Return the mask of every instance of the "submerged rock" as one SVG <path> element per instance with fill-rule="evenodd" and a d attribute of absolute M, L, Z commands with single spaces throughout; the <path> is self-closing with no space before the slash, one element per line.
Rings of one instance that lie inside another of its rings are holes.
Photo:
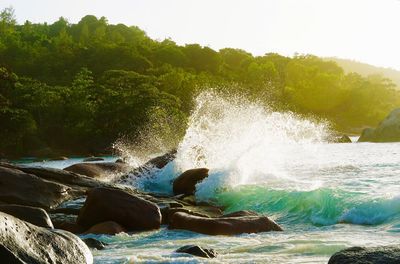
<path fill-rule="evenodd" d="M 105 248 L 107 244 L 101 241 L 97 240 L 93 238 L 85 238 L 87 239 L 83 239 L 83 242 L 90 248 L 94 248 L 98 250 L 100 250 L 105 249 Z"/>
<path fill-rule="evenodd" d="M 345 135 L 337 135 L 339 136 L 334 136 L 331 141 L 333 142 L 331 143 L 352 143 L 352 142 L 349 136 Z"/>
<path fill-rule="evenodd" d="M 67 157 L 62 156 L 58 157 L 54 157 L 49 159 L 49 161 L 61 161 L 70 159 Z"/>
<path fill-rule="evenodd" d="M 98 234 L 115 235 L 119 233 L 126 232 L 126 229 L 119 224 L 113 221 L 107 221 L 105 222 L 99 223 L 93 226 L 83 233 L 86 234 Z"/>
<path fill-rule="evenodd" d="M 400 246 L 383 246 L 381 247 L 373 247 L 369 248 L 361 247 L 353 247 L 342 250 L 334 254 L 329 260 L 328 264 L 396 264 L 400 263 Z"/>
<path fill-rule="evenodd" d="M 79 234 L 84 232 L 86 229 L 80 226 L 76 223 L 77 217 L 76 215 L 65 214 L 61 213 L 50 213 L 50 217 L 53 223 L 55 228 L 65 230 L 75 234 Z"/>
<path fill-rule="evenodd" d="M 77 223 L 83 227 L 88 228 L 96 224 L 107 221 L 114 221 L 120 224 L 129 231 L 159 229 L 161 222 L 161 214 L 157 205 L 120 189 L 104 188 L 95 188 L 89 193 L 84 206 L 80 211 Z"/>
<path fill-rule="evenodd" d="M 364 129 L 358 141 L 359 142 L 400 142 L 400 108 L 397 108 L 390 113 L 378 126 L 378 127 L 374 129 L 370 128 Z"/>
<path fill-rule="evenodd" d="M 104 161 L 104 158 L 98 157 L 87 157 L 89 158 L 85 158 L 83 161 L 83 162 L 87 162 L 100 161 Z"/>
<path fill-rule="evenodd" d="M 253 215 L 236 217 L 238 216 L 223 217 L 211 218 L 195 216 L 184 212 L 177 212 L 171 216 L 169 228 L 172 229 L 181 229 L 209 235 L 232 235 L 244 233 L 254 233 L 272 231 L 282 231 L 282 228 L 272 220 L 265 216 Z"/>
<path fill-rule="evenodd" d="M 54 228 L 53 224 L 49 216 L 46 211 L 40 208 L 27 206 L 15 205 L 11 204 L 11 205 L 4 204 L 6 205 L 0 205 L 0 211 L 9 214 L 22 220 L 41 227 L 50 228 Z"/>
<path fill-rule="evenodd" d="M 208 249 L 195 245 L 186 245 L 188 246 L 184 246 L 176 250 L 177 253 L 185 253 L 196 256 L 206 258 L 213 258 L 217 257 L 218 253 L 216 251 L 212 249 Z"/>
<path fill-rule="evenodd" d="M 120 173 L 124 173 L 129 172 L 130 168 L 128 164 L 124 163 L 104 162 L 106 163 L 78 163 L 70 166 L 66 168 L 63 169 L 66 171 L 73 172 L 78 174 L 87 176 L 91 178 L 95 178 L 100 179 L 105 178 L 113 174 Z"/>
<path fill-rule="evenodd" d="M 173 185 L 173 190 L 174 194 L 194 194 L 195 190 L 195 185 L 199 182 L 208 177 L 208 172 L 210 171 L 206 168 L 196 168 L 198 169 L 194 169 L 188 170 L 183 173 L 174 180 Z"/>
<path fill-rule="evenodd" d="M 7 203 L 39 207 L 47 209 L 55 207 L 65 201 L 71 199 L 75 195 L 69 187 L 61 184 L 45 180 L 32 174 L 26 173 L 18 169 L 4 167 L 0 166 L 0 201 Z"/>
<path fill-rule="evenodd" d="M 157 169 L 161 169 L 165 167 L 168 163 L 175 159 L 176 154 L 176 150 L 172 150 L 164 154 L 151 159 L 144 164 L 130 171 L 130 175 L 140 176 L 147 173 L 151 171 L 155 168 Z M 121 181 L 125 181 L 128 176 L 129 175 L 126 175 L 121 178 Z"/>
<path fill-rule="evenodd" d="M 7 214 L 0 212 L 0 263 L 13 263 L 24 264 L 29 263 L 42 264 L 51 264 L 55 263 L 72 264 L 80 263 L 85 264 L 89 264 L 93 263 L 93 257 L 88 247 L 76 236 L 71 233 L 59 230 L 51 230 L 33 225 Z"/>
<path fill-rule="evenodd" d="M 151 159 L 143 165 L 146 167 L 154 167 L 160 169 L 164 167 L 170 162 L 175 159 L 176 153 L 177 152 L 174 148 L 174 150 L 172 150 L 163 155 L 155 157 L 156 158 Z"/>

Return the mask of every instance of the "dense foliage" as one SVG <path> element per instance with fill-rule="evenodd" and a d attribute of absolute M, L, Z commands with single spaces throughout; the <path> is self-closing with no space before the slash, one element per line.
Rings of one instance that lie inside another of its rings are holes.
<path fill-rule="evenodd" d="M 122 25 L 110 25 L 104 17 L 85 16 L 78 24 L 72 24 L 63 18 L 52 24 L 34 24 L 28 21 L 21 25 L 16 24 L 12 9 L 4 9 L 0 15 L 0 155 L 51 155 L 50 150 L 72 153 L 83 153 L 104 151 L 118 138 L 126 135 L 134 139 L 150 124 L 157 131 L 181 136 L 185 129 L 186 119 L 190 113 L 195 95 L 203 90 L 211 87 L 224 90 L 229 93 L 240 93 L 280 110 L 289 110 L 330 120 L 338 130 L 359 129 L 367 125 L 374 125 L 396 106 L 400 106 L 400 94 L 394 90 L 392 82 L 379 76 L 363 77 L 355 73 L 347 74 L 335 63 L 309 55 L 299 55 L 292 58 L 271 54 L 256 57 L 242 50 L 226 48 L 218 51 L 195 44 L 180 46 L 168 39 L 160 42 L 151 39 L 139 28 Z"/>

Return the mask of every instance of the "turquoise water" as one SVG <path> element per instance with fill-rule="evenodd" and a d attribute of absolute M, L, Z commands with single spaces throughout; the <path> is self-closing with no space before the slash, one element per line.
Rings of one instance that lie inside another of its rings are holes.
<path fill-rule="evenodd" d="M 249 209 L 268 215 L 282 225 L 285 231 L 233 236 L 207 236 L 184 231 L 174 231 L 164 228 L 151 232 L 99 238 L 110 243 L 110 248 L 104 251 L 94 252 L 96 263 L 317 263 L 326 263 L 331 255 L 341 249 L 351 246 L 363 246 L 386 245 L 400 242 L 400 143 L 376 144 L 372 143 L 326 144 L 330 131 L 328 124 L 307 120 L 290 113 L 278 113 L 238 98 L 224 98 L 212 93 L 204 93 L 197 98 L 197 106 L 191 116 L 186 134 L 178 147 L 176 159 L 161 170 L 155 170 L 139 179 L 132 177 L 130 184 L 147 191 L 172 194 L 172 180 L 182 172 L 190 168 L 206 167 L 210 169 L 210 176 L 196 186 L 196 199 L 224 206 L 227 212 Z M 196 244 L 214 249 L 220 253 L 216 259 L 210 260 L 199 259 L 173 253 L 179 247 L 188 244 Z"/>
<path fill-rule="evenodd" d="M 197 186 L 197 198 L 210 201 L 216 204 L 225 206 L 227 212 L 248 209 L 267 214 L 284 227 L 284 232 L 249 234 L 230 237 L 222 236 L 208 236 L 185 231 L 173 231 L 163 227 L 159 230 L 149 232 L 125 234 L 114 236 L 92 236 L 110 244 L 105 251 L 93 251 L 95 263 L 283 263 L 325 263 L 333 253 L 348 246 L 363 245 L 369 246 L 399 243 L 400 229 L 400 143 L 376 144 L 372 143 L 330 144 L 315 144 L 311 155 L 309 147 L 298 145 L 292 148 L 290 162 L 284 162 L 285 172 L 283 178 L 268 175 L 255 177 L 243 184 L 229 184 L 221 179 L 229 178 L 229 171 L 211 171 L 209 178 Z M 171 193 L 171 180 L 180 173 L 178 159 L 162 170 L 155 170 L 149 175 L 131 183 L 144 190 L 165 193 Z M 218 258 L 213 260 L 196 259 L 183 254 L 173 253 L 178 247 L 188 244 L 197 244 L 213 248 L 219 252 Z M 33 165 L 49 166 L 61 168 L 83 160 L 73 159 L 68 161 L 57 161 L 34 163 Z M 114 156 L 106 160 L 115 160 Z"/>
<path fill-rule="evenodd" d="M 24 158 L 17 160 L 12 161 L 16 163 L 24 164 L 35 167 L 49 167 L 53 168 L 62 169 L 77 163 L 83 162 L 83 160 L 88 157 L 70 157 L 66 160 L 51 160 L 45 159 L 41 160 L 37 160 L 37 158 L 33 158 L 27 157 L 28 158 Z M 115 162 L 118 158 L 119 157 L 113 156 L 100 156 L 105 160 L 101 162 Z M 91 162 L 94 163 L 96 162 Z"/>
<path fill-rule="evenodd" d="M 198 244 L 216 249 L 220 254 L 217 259 L 207 261 L 213 263 L 325 263 L 334 252 L 349 246 L 369 246 L 399 243 L 400 237 L 400 143 L 376 144 L 372 143 L 330 144 L 321 143 L 314 146 L 313 155 L 310 154 L 308 147 L 300 146 L 294 147 L 292 153 L 293 162 L 285 163 L 285 178 L 269 177 L 256 177 L 246 183 L 231 186 L 220 178 L 229 178 L 229 172 L 212 171 L 208 179 L 197 185 L 197 198 L 210 201 L 216 204 L 225 206 L 227 212 L 249 209 L 268 215 L 282 225 L 285 231 L 281 233 L 274 232 L 270 233 L 250 234 L 230 237 L 220 236 L 214 237 L 182 231 L 173 231 L 163 228 L 158 231 L 120 236 L 115 238 L 100 238 L 111 243 L 112 249 L 95 253 L 96 263 L 129 263 L 130 259 L 134 263 L 204 263 L 203 259 L 199 260 L 174 253 L 175 248 L 188 244 Z M 167 193 L 171 191 L 170 180 L 179 174 L 178 160 L 160 171 L 156 171 L 148 178 L 135 183 L 145 190 Z M 302 156 L 300 151 L 306 151 Z"/>

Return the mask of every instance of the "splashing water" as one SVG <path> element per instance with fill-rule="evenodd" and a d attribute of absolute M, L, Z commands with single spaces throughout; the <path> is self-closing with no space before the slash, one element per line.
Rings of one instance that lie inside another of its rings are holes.
<path fill-rule="evenodd" d="M 291 161 L 292 153 L 301 150 L 307 153 L 314 153 L 316 144 L 323 142 L 329 133 L 325 124 L 319 124 L 300 118 L 292 113 L 282 113 L 274 112 L 255 103 L 251 103 L 240 97 L 226 99 L 214 93 L 207 92 L 196 98 L 197 105 L 190 119 L 189 127 L 183 140 L 179 146 L 176 161 L 177 169 L 181 171 L 199 167 L 207 167 L 215 175 L 223 175 L 224 186 L 234 186 L 276 179 L 290 179 L 295 180 L 294 176 L 287 173 L 285 164 Z"/>
<path fill-rule="evenodd" d="M 225 206 L 228 211 L 249 209 L 275 216 L 282 223 L 292 224 L 301 222 L 316 225 L 330 225 L 338 223 L 379 224 L 399 216 L 400 212 L 400 203 L 395 188 L 386 187 L 386 178 L 381 176 L 380 182 L 376 182 L 376 174 L 364 175 L 376 163 L 381 165 L 389 161 L 386 154 L 378 158 L 372 153 L 365 153 L 365 144 L 328 144 L 325 139 L 329 136 L 330 132 L 326 123 L 319 123 L 304 119 L 292 113 L 278 113 L 239 97 L 224 98 L 213 92 L 206 92 L 197 97 L 196 106 L 191 116 L 186 134 L 179 145 L 176 159 L 163 169 L 153 171 L 150 176 L 134 181 L 136 185 L 149 191 L 172 193 L 172 180 L 187 169 L 205 167 L 210 169 L 210 176 L 196 186 L 196 199 L 215 203 Z M 399 170 L 399 166 L 392 168 L 387 177 L 392 182 L 393 173 Z M 371 189 L 371 182 L 382 187 Z"/>
<path fill-rule="evenodd" d="M 134 234 L 126 239 L 116 238 L 110 241 L 115 249 L 99 252 L 95 258 L 101 263 L 121 263 L 121 259 L 134 255 L 137 263 L 199 263 L 195 259 L 171 254 L 179 245 L 198 244 L 213 248 L 220 252 L 218 258 L 206 261 L 213 263 L 326 263 L 334 252 L 349 246 L 389 245 L 397 241 L 400 230 L 400 183 L 397 178 L 400 173 L 400 143 L 378 144 L 365 143 L 355 144 L 329 144 L 324 140 L 330 135 L 327 124 L 309 121 L 290 113 L 278 113 L 239 97 L 224 97 L 212 92 L 200 94 L 196 101 L 196 106 L 191 116 L 185 136 L 179 145 L 176 159 L 161 170 L 154 169 L 147 177 L 132 178 L 132 183 L 145 190 L 172 194 L 172 181 L 183 171 L 198 167 L 210 168 L 210 176 L 196 185 L 196 199 L 209 201 L 224 207 L 226 212 L 248 209 L 267 214 L 283 226 L 285 232 L 275 233 L 244 234 L 239 236 L 214 238 L 189 232 L 164 229 L 148 234 Z M 110 255 L 116 255 L 114 262 L 110 260 Z"/>

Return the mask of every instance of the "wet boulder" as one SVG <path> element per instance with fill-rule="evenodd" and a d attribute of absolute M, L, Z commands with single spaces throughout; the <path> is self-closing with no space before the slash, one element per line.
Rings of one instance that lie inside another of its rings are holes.
<path fill-rule="evenodd" d="M 49 161 L 62 161 L 70 159 L 69 158 L 64 156 L 60 156 L 58 157 L 54 157 L 49 159 Z"/>
<path fill-rule="evenodd" d="M 22 220 L 41 227 L 50 228 L 54 228 L 53 224 L 49 216 L 46 211 L 40 208 L 27 206 L 18 205 L 10 204 L 2 204 L 4 205 L 0 205 L 0 211 L 11 215 Z"/>
<path fill-rule="evenodd" d="M 14 263 L 23 264 L 27 263 L 44 264 L 62 263 L 69 264 L 81 263 L 92 264 L 93 258 L 89 248 L 76 236 L 71 233 L 59 230 L 52 230 L 36 226 L 4 213 L 0 213 L 0 263 Z"/>
<path fill-rule="evenodd" d="M 194 194 L 196 184 L 208 177 L 208 172 L 210 171 L 206 168 L 196 168 L 198 169 L 194 169 L 188 170 L 183 173 L 174 180 L 173 185 L 173 191 L 175 195 L 180 194 L 185 194 L 189 195 Z"/>
<path fill-rule="evenodd" d="M 126 232 L 126 229 L 119 224 L 113 221 L 108 221 L 100 223 L 99 223 L 93 226 L 83 233 L 86 234 L 98 234 L 115 235 L 124 232 Z"/>
<path fill-rule="evenodd" d="M 83 162 L 89 162 L 100 161 L 104 161 L 104 158 L 98 157 L 96 157 L 92 156 L 94 157 L 89 157 L 84 159 Z"/>
<path fill-rule="evenodd" d="M 87 238 L 82 241 L 90 248 L 94 248 L 98 250 L 100 250 L 105 249 L 105 248 L 108 244 L 101 241 L 97 240 L 93 238 Z"/>
<path fill-rule="evenodd" d="M 91 178 L 102 179 L 109 177 L 110 175 L 129 172 L 130 168 L 129 165 L 125 163 L 103 162 L 105 163 L 78 163 L 70 166 L 64 169 L 64 170 L 82 175 L 84 175 Z"/>
<path fill-rule="evenodd" d="M 357 142 L 400 142 L 400 108 L 397 108 L 390 113 L 378 126 L 376 129 L 370 128 L 365 129 Z"/>
<path fill-rule="evenodd" d="M 253 211 L 249 210 L 242 210 L 240 211 L 233 212 L 231 213 L 225 214 L 221 217 L 237 217 L 254 216 L 259 216 L 259 214 Z"/>
<path fill-rule="evenodd" d="M 176 208 L 169 208 L 162 210 L 161 209 L 162 217 L 162 224 L 170 224 L 170 221 L 172 217 L 175 213 L 182 212 L 192 215 L 197 216 L 204 217 L 208 218 L 209 216 L 205 214 L 200 213 L 197 211 L 193 211 L 187 208 L 182 207 L 178 208 L 180 207 Z"/>
<path fill-rule="evenodd" d="M 0 201 L 5 203 L 32 206 L 46 209 L 55 207 L 67 200 L 73 198 L 75 194 L 73 194 L 72 189 L 67 186 L 57 183 L 45 180 L 32 174 L 26 173 L 18 169 L 5 167 L 0 166 Z"/>
<path fill-rule="evenodd" d="M 239 217 L 235 216 L 229 217 L 223 217 L 211 218 L 196 216 L 182 212 L 177 212 L 171 216 L 169 228 L 172 229 L 181 229 L 209 235 L 234 235 L 244 233 L 254 233 L 272 231 L 282 231 L 282 228 L 272 220 L 265 216 L 243 216 Z"/>
<path fill-rule="evenodd" d="M 383 246 L 381 247 L 373 247 L 369 248 L 361 247 L 353 247 L 342 250 L 334 254 L 329 260 L 328 264 L 382 264 L 396 264 L 400 263 L 400 246 Z"/>
<path fill-rule="evenodd" d="M 184 253 L 189 254 L 195 256 L 206 258 L 214 258 L 218 255 L 216 251 L 212 249 L 203 248 L 203 247 L 195 245 L 186 245 L 188 246 L 184 246 L 176 250 L 177 253 Z"/>
<path fill-rule="evenodd" d="M 146 167 L 154 167 L 160 169 L 164 167 L 170 162 L 175 159 L 176 154 L 176 150 L 171 150 L 165 154 L 151 159 L 143 165 Z"/>
<path fill-rule="evenodd" d="M 118 189 L 108 188 L 96 188 L 91 190 L 79 215 L 77 221 L 78 224 L 86 228 L 88 228 L 96 224 L 107 221 L 114 221 L 120 224 L 129 231 L 159 229 L 161 222 L 161 214 L 157 205 L 152 202 L 148 201 L 126 191 Z"/>
<path fill-rule="evenodd" d="M 83 233 L 86 229 L 80 226 L 76 223 L 77 217 L 76 215 L 59 213 L 50 213 L 49 215 L 53 223 L 55 228 L 65 230 L 75 234 L 79 234 Z"/>
<path fill-rule="evenodd" d="M 96 187 L 111 186 L 111 185 L 89 177 L 72 172 L 67 171 L 53 168 L 39 167 L 19 167 L 18 169 L 27 173 L 34 174 L 34 175 L 43 179 L 61 184 L 71 187 L 75 192 L 79 196 L 84 195 L 86 191 Z"/>

